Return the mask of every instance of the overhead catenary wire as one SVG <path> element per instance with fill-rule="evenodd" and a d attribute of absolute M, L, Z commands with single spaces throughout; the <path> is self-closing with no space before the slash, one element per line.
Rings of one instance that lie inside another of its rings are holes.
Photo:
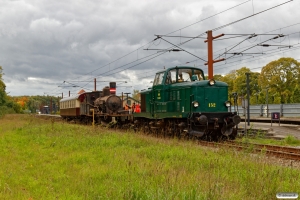
<path fill-rule="evenodd" d="M 274 8 L 289 2 L 291 1 L 288 1 L 284 3 L 278 5 L 265 10 L 258 13 L 256 13 L 247 17 L 235 21 L 217 28 L 213 29 L 214 30 L 218 30 L 225 27 L 241 21 L 248 18 L 252 16 L 254 16 L 261 13 Z M 155 58 L 162 54 L 158 54 L 160 55 L 153 56 L 152 58 L 148 59 L 147 60 L 142 62 L 129 67 L 122 70 L 117 71 L 117 72 L 112 73 L 108 74 L 111 75 L 128 69 L 132 68 L 141 64 L 145 62 Z M 181 45 L 186 43 L 194 39 L 195 38 L 191 38 L 191 40 L 187 41 L 184 42 L 179 45 Z M 110 70 L 102 74 L 106 74 L 112 71 L 117 70 L 115 69 L 111 70 Z M 95 71 L 99 69 L 101 68 L 99 68 L 95 70 L 86 74 L 90 74 Z M 199 37 L 206 34 L 205 33 L 203 33 L 199 35 L 197 36 Z M 127 65 L 122 65 L 122 67 L 118 67 L 117 69 L 119 69 Z M 150 43 L 154 41 L 152 41 L 147 44 L 152 44 Z M 102 68 L 108 65 L 108 64 L 102 67 Z M 137 50 L 132 51 L 134 52 Z M 127 55 L 131 54 L 129 53 L 130 54 L 125 54 Z M 246 2 L 248 2 L 247 0 Z M 243 3 L 245 3 L 244 1 Z M 121 59 L 120 57 L 119 59 Z M 111 61 L 110 63 L 112 63 Z M 131 63 L 133 63 L 132 61 Z"/>
<path fill-rule="evenodd" d="M 143 47 L 148 45 L 154 42 L 152 41 L 151 41 L 146 44 L 135 50 L 119 58 L 107 64 L 92 71 L 85 74 L 84 75 L 87 75 L 92 73 L 107 66 L 108 66 L 113 63 L 125 57 L 138 50 L 139 49 L 143 48 Z M 175 32 L 179 30 L 184 29 L 200 22 L 206 20 L 210 18 L 218 15 L 232 9 L 244 4 L 245 3 L 251 1 L 249 0 L 244 2 L 243 2 L 237 5 L 220 12 L 214 15 L 208 17 L 204 19 L 192 24 L 174 31 Z M 83 75 L 78 77 L 77 78 L 84 76 Z M 171 32 L 166 35 L 173 33 Z"/>
<path fill-rule="evenodd" d="M 258 15 L 275 8 L 283 5 L 292 1 L 294 0 L 290 0 L 285 2 L 269 8 L 261 11 L 259 12 L 248 16 L 232 22 L 226 24 L 212 29 L 210 30 L 214 31 L 222 29 L 226 27 L 242 21 L 254 16 Z M 181 45 L 187 43 L 195 39 L 204 35 L 206 35 L 206 32 L 202 33 L 194 37 L 190 37 L 192 38 L 182 43 L 179 44 Z"/>
<path fill-rule="evenodd" d="M 275 49 L 278 51 L 273 50 L 269 50 L 269 51 L 273 51 L 275 52 L 265 53 L 268 51 L 264 51 L 266 52 L 262 55 L 257 57 L 261 57 L 258 59 L 246 58 L 243 60 L 241 61 L 249 60 L 249 62 L 251 62 L 262 59 L 264 58 L 273 56 L 280 53 L 281 52 L 277 50 L 279 49 Z M 225 64 L 217 64 L 219 65 L 215 66 L 215 70 L 217 71 L 221 69 L 223 69 L 228 65 L 230 64 L 232 66 L 231 64 L 236 63 L 240 63 L 240 61 L 232 61 L 230 62 L 229 62 Z M 300 49 L 300 44 L 299 47 L 296 43 L 293 48 L 285 50 L 283 51 L 286 52 L 295 50 Z M 220 66 L 224 66 L 225 67 L 220 67 Z M 258 67 L 261 68 L 263 67 Z M 259 68 L 254 68 L 257 69 Z M 256 58 L 255 56 L 254 58 Z"/>
<path fill-rule="evenodd" d="M 162 38 L 159 38 L 172 45 L 173 45 L 178 48 L 182 50 L 183 51 L 187 52 L 188 54 L 192 55 L 205 62 L 207 61 L 205 60 L 204 59 L 197 56 L 191 53 L 186 50 L 185 50 L 178 46 Z"/>
<path fill-rule="evenodd" d="M 179 30 L 180 30 L 184 29 L 201 22 L 213 17 L 217 16 L 218 15 L 228 11 L 244 4 L 250 1 L 251 0 L 247 0 L 247 1 L 241 3 L 229 8 L 215 14 L 201 20 L 184 27 L 169 33 L 167 35 L 171 34 L 178 31 Z M 139 49 L 143 48 L 143 47 L 148 45 L 154 42 L 152 41 L 151 41 L 146 44 L 135 50 L 117 59 L 101 67 L 87 73 L 76 78 L 77 79 L 83 76 L 88 75 L 94 72 L 111 64 L 125 57 L 138 50 Z"/>
<path fill-rule="evenodd" d="M 254 59 L 252 58 L 258 58 L 256 57 L 243 59 L 242 62 L 244 63 L 251 62 L 262 59 L 264 58 L 273 56 L 279 53 L 278 49 L 271 49 L 273 50 L 268 50 L 264 52 L 266 53 L 261 54 L 258 59 Z M 237 61 L 232 61 L 225 64 L 221 64 L 221 63 L 216 65 L 215 67 L 215 71 L 226 68 L 227 65 L 230 65 L 236 63 L 238 64 L 242 61 L 238 60 L 235 60 Z M 295 46 L 298 44 L 293 44 L 291 45 L 296 47 L 289 49 L 283 52 L 293 51 L 294 50 L 300 49 L 300 44 L 299 46 Z M 140 77 L 143 78 L 154 77 L 152 76 L 154 75 L 148 75 L 150 76 Z M 256 68 L 249 68 L 252 69 L 258 69 L 263 67 L 258 67 Z M 200 65 L 196 66 L 199 67 L 200 67 Z M 225 67 L 220 67 L 223 66 Z M 257 54 L 259 54 L 258 52 Z M 268 53 L 269 52 L 271 53 Z M 250 61 L 247 61 L 248 60 Z"/>

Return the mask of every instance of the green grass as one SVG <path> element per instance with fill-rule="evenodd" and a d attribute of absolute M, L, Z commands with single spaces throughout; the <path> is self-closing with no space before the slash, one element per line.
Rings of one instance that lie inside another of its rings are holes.
<path fill-rule="evenodd" d="M 296 136 L 289 135 L 285 138 L 283 140 L 269 139 L 262 137 L 260 135 L 249 137 L 244 136 L 243 138 L 238 138 L 235 140 L 240 141 L 246 143 L 250 143 L 267 144 L 283 146 L 288 146 L 295 147 L 300 146 L 300 140 L 295 137 Z"/>
<path fill-rule="evenodd" d="M 162 139 L 131 132 L 116 132 L 103 128 L 95 128 L 45 120 L 26 115 L 8 115 L 0 120 L 0 199 L 219 199 L 276 199 L 276 192 L 299 192 L 300 168 L 285 167 L 270 163 L 262 155 L 254 156 L 246 152 L 238 152 L 224 148 L 219 150 L 202 147 L 191 141 L 181 141 L 174 139 Z"/>

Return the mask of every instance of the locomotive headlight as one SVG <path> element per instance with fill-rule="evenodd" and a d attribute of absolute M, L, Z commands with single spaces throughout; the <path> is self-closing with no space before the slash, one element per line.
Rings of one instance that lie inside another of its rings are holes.
<path fill-rule="evenodd" d="M 192 104 L 196 109 L 199 105 L 199 102 L 195 101 L 193 101 Z"/>
<path fill-rule="evenodd" d="M 230 101 L 226 101 L 225 104 L 226 107 L 230 107 L 231 106 L 231 102 Z"/>
<path fill-rule="evenodd" d="M 215 83 L 216 82 L 212 79 L 209 80 L 209 85 L 213 86 Z"/>

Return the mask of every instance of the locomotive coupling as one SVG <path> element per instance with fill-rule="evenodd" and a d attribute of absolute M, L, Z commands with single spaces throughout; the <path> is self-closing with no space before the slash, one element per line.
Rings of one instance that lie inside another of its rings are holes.
<path fill-rule="evenodd" d="M 241 121 L 241 120 L 240 116 L 236 115 L 232 117 L 228 117 L 227 119 L 224 119 L 224 123 L 226 124 L 226 128 L 230 128 L 234 127 L 234 126 L 239 124 Z"/>
<path fill-rule="evenodd" d="M 233 131 L 233 127 L 238 124 L 239 124 L 241 120 L 240 116 L 236 115 L 235 116 L 227 118 L 228 119 L 224 119 L 224 125 L 221 130 L 222 134 L 227 136 L 231 135 L 231 134 Z"/>

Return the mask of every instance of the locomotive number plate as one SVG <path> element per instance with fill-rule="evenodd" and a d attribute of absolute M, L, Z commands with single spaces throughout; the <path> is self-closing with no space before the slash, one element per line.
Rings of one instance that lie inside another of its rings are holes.
<path fill-rule="evenodd" d="M 208 107 L 216 107 L 216 103 L 208 103 Z"/>

